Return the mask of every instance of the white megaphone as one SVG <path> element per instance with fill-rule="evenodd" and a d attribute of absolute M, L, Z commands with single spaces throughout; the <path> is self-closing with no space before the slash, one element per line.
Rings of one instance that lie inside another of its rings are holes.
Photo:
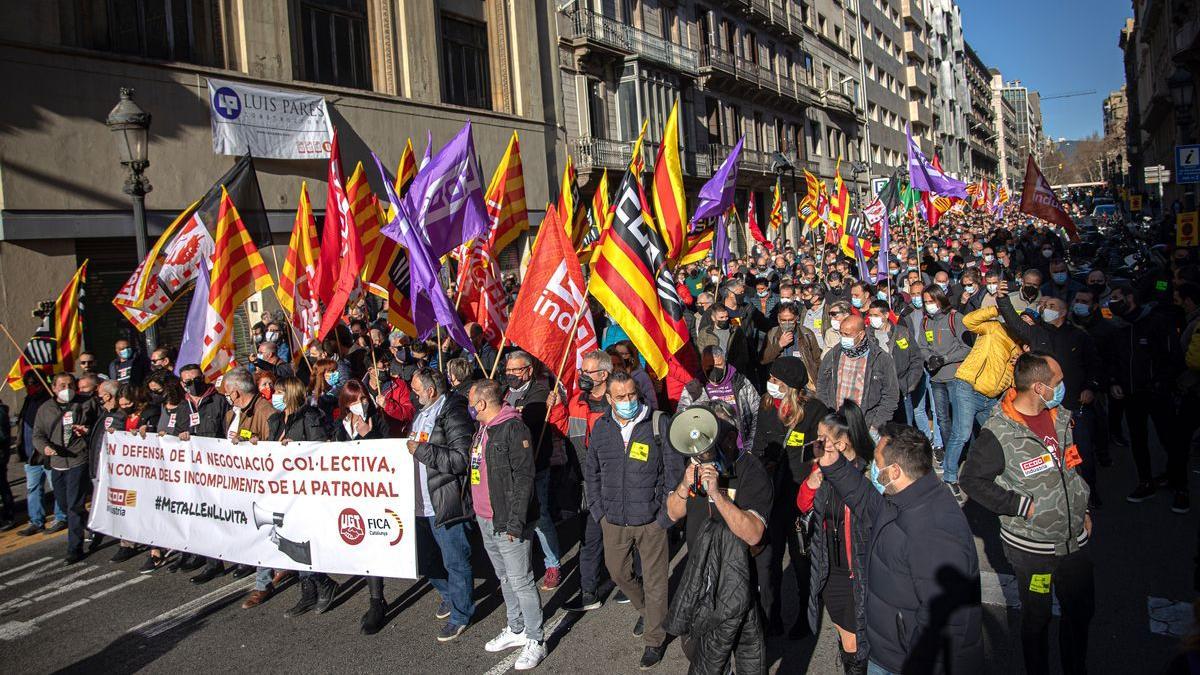
<path fill-rule="evenodd" d="M 688 457 L 696 457 L 706 453 L 713 448 L 720 431 L 720 421 L 708 408 L 697 406 L 679 412 L 669 426 L 669 440 L 676 451 Z"/>
<path fill-rule="evenodd" d="M 283 522 L 284 514 L 267 511 L 256 503 L 252 503 L 252 515 L 256 528 L 260 528 L 266 525 L 270 525 L 274 527 L 283 527 Z"/>

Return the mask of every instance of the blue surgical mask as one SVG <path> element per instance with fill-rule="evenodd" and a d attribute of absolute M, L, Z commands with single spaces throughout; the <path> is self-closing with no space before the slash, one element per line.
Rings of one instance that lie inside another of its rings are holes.
<path fill-rule="evenodd" d="M 340 382 L 340 373 L 335 370 L 326 374 L 325 379 L 327 383 L 330 387 L 337 387 Z"/>
<path fill-rule="evenodd" d="M 615 411 L 622 419 L 629 420 L 634 418 L 640 410 L 641 402 L 637 399 L 630 401 L 617 402 L 615 405 Z"/>
<path fill-rule="evenodd" d="M 1072 306 L 1072 310 L 1075 315 L 1079 317 L 1087 317 L 1091 312 L 1090 305 L 1082 303 L 1076 303 Z"/>
<path fill-rule="evenodd" d="M 1052 308 L 1046 308 L 1042 313 L 1042 319 L 1048 323 L 1053 323 L 1058 320 L 1061 316 L 1060 312 Z"/>
<path fill-rule="evenodd" d="M 1066 283 L 1068 276 L 1066 272 L 1054 272 L 1050 274 L 1055 283 L 1060 285 Z"/>
<path fill-rule="evenodd" d="M 889 298 L 886 290 L 879 290 L 877 293 L 877 298 L 883 301 L 887 301 Z"/>
<path fill-rule="evenodd" d="M 133 355 L 133 350 L 130 348 L 124 348 L 118 352 L 119 358 L 123 360 L 129 360 Z"/>
<path fill-rule="evenodd" d="M 863 299 L 856 297 L 851 297 L 851 303 L 856 309 L 861 309 L 864 303 Z"/>
<path fill-rule="evenodd" d="M 274 409 L 281 412 L 285 410 L 284 396 L 282 392 L 275 392 L 271 398 L 271 404 Z"/>
<path fill-rule="evenodd" d="M 840 344 L 843 350 L 853 350 L 856 346 L 856 340 L 854 337 L 840 336 Z"/>
<path fill-rule="evenodd" d="M 911 300 L 912 306 L 917 309 L 921 309 L 923 306 L 923 298 L 918 296 L 913 296 Z"/>
<path fill-rule="evenodd" d="M 883 495 L 887 486 L 879 481 L 878 479 L 880 475 L 880 469 L 874 460 L 870 464 L 869 474 L 871 483 Z"/>
<path fill-rule="evenodd" d="M 1052 409 L 1061 405 L 1062 402 L 1065 395 L 1065 381 L 1061 381 L 1055 388 L 1051 400 L 1042 399 L 1047 409 Z"/>
<path fill-rule="evenodd" d="M 935 304 L 934 305 L 930 305 L 925 308 L 926 314 L 930 316 L 934 316 L 940 311 L 940 307 Z"/>

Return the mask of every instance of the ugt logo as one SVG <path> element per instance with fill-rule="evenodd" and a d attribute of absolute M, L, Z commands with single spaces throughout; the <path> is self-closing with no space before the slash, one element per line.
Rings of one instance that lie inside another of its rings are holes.
<path fill-rule="evenodd" d="M 224 118 L 230 120 L 234 120 L 239 117 L 242 109 L 240 99 L 237 93 L 231 87 L 221 87 L 214 93 L 213 102 L 213 108 Z"/>
<path fill-rule="evenodd" d="M 344 541 L 349 545 L 356 545 L 362 542 L 365 536 L 365 524 L 361 515 L 354 508 L 346 508 L 341 511 L 338 518 L 339 533 Z"/>

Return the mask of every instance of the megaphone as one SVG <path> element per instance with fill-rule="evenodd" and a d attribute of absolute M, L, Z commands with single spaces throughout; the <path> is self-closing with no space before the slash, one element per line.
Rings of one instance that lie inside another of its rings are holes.
<path fill-rule="evenodd" d="M 270 512 L 255 503 L 252 503 L 252 515 L 256 528 L 260 528 L 266 525 L 270 525 L 274 527 L 283 527 L 284 513 Z"/>
<path fill-rule="evenodd" d="M 711 411 L 704 407 L 697 406 L 679 412 L 670 424 L 668 436 L 673 448 L 679 453 L 689 457 L 696 457 L 711 451 L 719 439 L 722 423 Z"/>

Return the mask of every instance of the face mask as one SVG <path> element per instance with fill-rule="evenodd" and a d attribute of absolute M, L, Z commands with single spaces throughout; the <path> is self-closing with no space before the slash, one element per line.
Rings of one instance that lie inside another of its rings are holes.
<path fill-rule="evenodd" d="M 845 351 L 852 351 L 856 346 L 857 341 L 854 337 L 840 336 L 840 342 L 841 348 Z"/>
<path fill-rule="evenodd" d="M 726 370 L 724 367 L 718 368 L 714 367 L 706 370 L 706 376 L 708 377 L 709 381 L 715 384 L 721 382 L 724 378 L 726 374 Z"/>
<path fill-rule="evenodd" d="M 983 256 L 982 251 L 974 251 L 973 253 L 974 257 L 979 258 Z"/>
<path fill-rule="evenodd" d="M 330 372 L 325 375 L 325 380 L 327 384 L 331 387 L 335 387 L 339 384 L 340 380 L 340 373 L 335 370 Z"/>
<path fill-rule="evenodd" d="M 1041 253 L 1044 258 L 1051 258 L 1053 255 L 1053 250 L 1051 249 L 1043 249 Z"/>
<path fill-rule="evenodd" d="M 264 340 L 264 336 L 262 335 L 257 334 L 253 336 L 253 341 L 256 343 L 260 343 Z"/>
<path fill-rule="evenodd" d="M 1042 318 L 1048 323 L 1053 323 L 1057 321 L 1062 316 L 1060 312 L 1054 309 L 1050 308 L 1046 308 L 1042 313 Z"/>
<path fill-rule="evenodd" d="M 70 402 L 75 396 L 75 391 L 69 388 L 68 389 L 64 389 L 57 392 L 56 397 L 59 402 L 65 404 Z"/>
<path fill-rule="evenodd" d="M 629 420 L 635 417 L 639 411 L 641 403 L 636 399 L 632 401 L 617 402 L 615 405 L 615 411 L 622 419 Z"/>
<path fill-rule="evenodd" d="M 276 342 L 279 336 L 278 332 L 272 331 L 268 331 L 266 334 L 266 340 L 272 342 Z"/>
<path fill-rule="evenodd" d="M 149 392 L 148 397 L 150 402 L 156 405 L 161 405 L 165 398 L 162 392 Z"/>
<path fill-rule="evenodd" d="M 1051 400 L 1042 399 L 1047 409 L 1052 409 L 1059 406 L 1062 402 L 1065 395 L 1065 381 L 1061 381 L 1055 388 Z"/>
<path fill-rule="evenodd" d="M 1098 297 L 1103 294 L 1107 284 L 1101 283 L 1090 283 L 1086 286 Z"/>
<path fill-rule="evenodd" d="M 940 282 L 936 282 L 936 284 L 943 292 L 944 293 L 948 292 L 948 283 Z"/>
<path fill-rule="evenodd" d="M 478 410 L 473 406 L 468 406 L 468 413 L 472 420 L 477 420 Z"/>
<path fill-rule="evenodd" d="M 1050 275 L 1055 283 L 1061 285 L 1066 283 L 1068 276 L 1066 272 L 1054 272 Z"/>
<path fill-rule="evenodd" d="M 841 321 L 840 319 L 831 319 L 831 326 L 835 331 L 840 329 Z"/>
<path fill-rule="evenodd" d="M 983 258 L 985 263 L 991 263 L 995 260 L 995 256 L 993 255 L 984 255 Z"/>
<path fill-rule="evenodd" d="M 786 393 L 784 387 L 775 383 L 768 381 L 766 385 L 767 393 L 773 398 L 777 400 L 783 399 Z"/>
<path fill-rule="evenodd" d="M 781 297 L 779 300 L 780 304 L 785 305 L 789 305 L 794 303 L 795 299 L 792 297 Z"/>
<path fill-rule="evenodd" d="M 880 329 L 884 323 L 883 317 L 879 316 L 869 316 L 869 322 L 872 328 L 876 329 Z"/>
<path fill-rule="evenodd" d="M 940 310 L 939 306 L 935 304 L 930 305 L 926 306 L 925 311 L 927 315 L 932 316 L 937 315 Z"/>
<path fill-rule="evenodd" d="M 1021 293 L 1022 297 L 1027 301 L 1033 301 L 1038 295 L 1039 291 L 1038 287 L 1030 285 L 1022 286 Z"/>
<path fill-rule="evenodd" d="M 123 360 L 127 360 L 131 358 L 133 354 L 133 350 L 130 348 L 124 348 L 118 352 L 119 358 Z"/>
<path fill-rule="evenodd" d="M 714 276 L 710 276 L 710 279 L 711 283 L 715 284 L 719 283 L 720 277 L 716 275 L 712 275 Z"/>
<path fill-rule="evenodd" d="M 862 299 L 854 296 L 851 300 L 851 305 L 857 309 L 861 309 L 864 303 Z"/>
<path fill-rule="evenodd" d="M 187 386 L 188 392 L 197 397 L 202 396 L 207 389 L 206 385 L 201 377 L 196 377 L 188 382 Z"/>
<path fill-rule="evenodd" d="M 281 412 L 285 410 L 284 396 L 282 392 L 278 392 L 271 396 L 271 403 L 273 408 Z"/>
<path fill-rule="evenodd" d="M 728 329 L 729 325 L 728 319 L 723 321 L 718 321 L 714 322 L 717 329 L 723 330 Z"/>
<path fill-rule="evenodd" d="M 877 292 L 877 299 L 884 301 L 888 301 L 888 294 L 886 290 L 881 290 Z"/>
<path fill-rule="evenodd" d="M 591 392 L 595 385 L 595 382 L 592 377 L 585 373 L 580 373 L 577 382 L 580 389 L 585 392 Z"/>
<path fill-rule="evenodd" d="M 886 490 L 891 482 L 890 478 L 887 484 L 880 482 L 881 470 L 873 460 L 870 465 L 870 479 L 875 488 L 882 494 L 886 494 Z"/>
<path fill-rule="evenodd" d="M 974 295 L 977 290 L 977 287 L 973 285 L 966 285 L 962 288 L 970 295 Z"/>
<path fill-rule="evenodd" d="M 994 295 L 998 289 L 998 284 L 992 283 L 986 285 L 987 292 Z"/>
<path fill-rule="evenodd" d="M 943 263 L 948 263 L 950 259 L 949 256 L 941 256 L 940 259 Z"/>
<path fill-rule="evenodd" d="M 1072 307 L 1072 312 L 1078 317 L 1088 317 L 1091 313 L 1091 309 L 1090 305 L 1083 303 L 1075 303 Z"/>
<path fill-rule="evenodd" d="M 790 332 L 794 332 L 796 324 L 796 321 L 781 321 L 779 324 L 780 330 L 785 333 Z"/>
<path fill-rule="evenodd" d="M 898 268 L 889 268 L 889 275 L 894 277 L 898 272 Z"/>
<path fill-rule="evenodd" d="M 923 306 L 923 298 L 919 296 L 914 296 L 911 301 L 913 307 L 920 310 Z"/>
<path fill-rule="evenodd" d="M 765 298 L 769 295 L 769 291 L 763 290 L 765 291 L 757 291 L 757 296 L 760 298 Z"/>
<path fill-rule="evenodd" d="M 363 404 L 361 402 L 357 402 L 350 405 L 349 408 L 350 412 L 360 418 L 365 417 Z"/>

